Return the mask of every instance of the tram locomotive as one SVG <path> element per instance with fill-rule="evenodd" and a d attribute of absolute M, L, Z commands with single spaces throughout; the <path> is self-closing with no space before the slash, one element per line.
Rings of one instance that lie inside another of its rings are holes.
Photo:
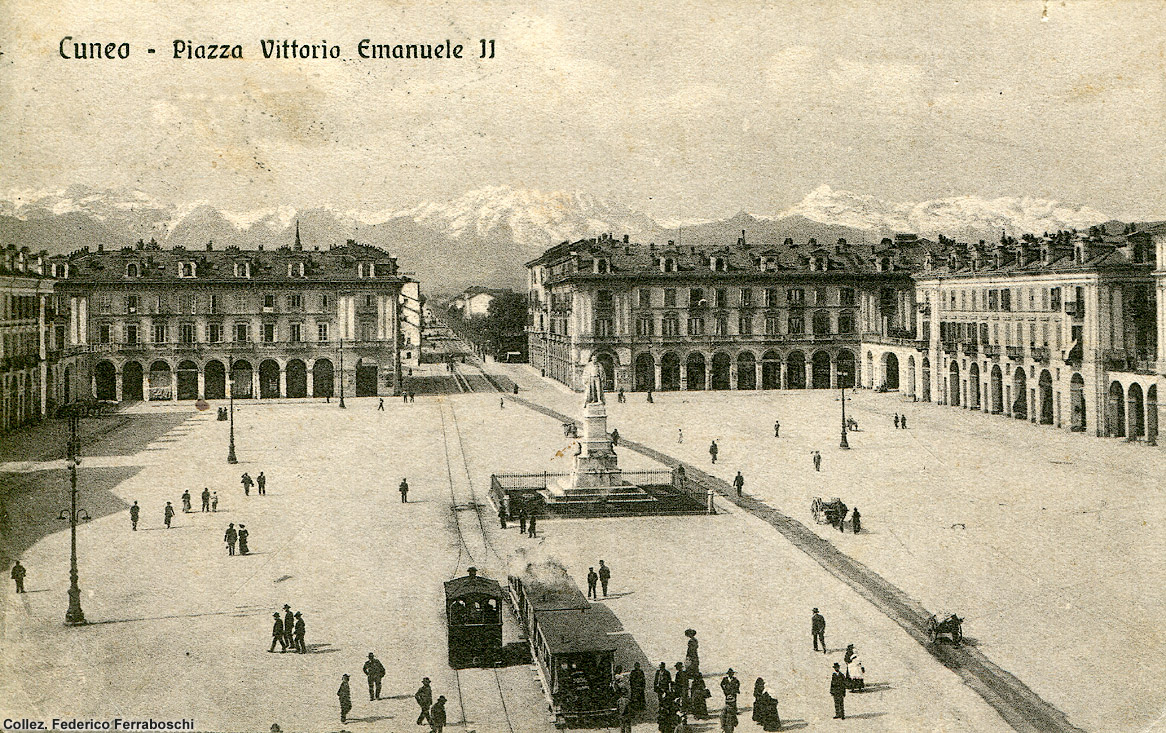
<path fill-rule="evenodd" d="M 557 727 L 598 721 L 614 723 L 617 711 L 617 696 L 614 685 L 614 657 L 616 648 L 600 625 L 599 616 L 589 611 L 590 603 L 561 566 L 554 562 L 527 563 L 518 573 L 509 575 L 509 590 L 515 611 L 527 635 L 535 662 Z"/>
<path fill-rule="evenodd" d="M 444 582 L 448 638 L 448 658 L 450 666 L 455 668 L 495 666 L 502 662 L 502 609 L 503 591 L 499 582 L 478 575 L 475 567 L 469 567 L 466 576 Z"/>

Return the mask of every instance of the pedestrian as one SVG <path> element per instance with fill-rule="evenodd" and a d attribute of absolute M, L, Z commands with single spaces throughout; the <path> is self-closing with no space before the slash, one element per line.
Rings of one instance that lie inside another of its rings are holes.
<path fill-rule="evenodd" d="M 762 716 L 762 705 L 760 701 L 765 689 L 765 684 L 763 678 L 759 677 L 755 680 L 753 692 L 753 702 L 751 718 L 755 723 L 761 724 Z"/>
<path fill-rule="evenodd" d="M 678 437 L 677 441 L 679 445 L 683 443 L 683 432 L 682 428 L 678 428 Z"/>
<path fill-rule="evenodd" d="M 711 459 L 711 463 L 714 464 L 716 463 L 717 455 L 719 450 L 717 444 L 715 440 L 713 440 L 709 448 L 709 452 Z"/>
<path fill-rule="evenodd" d="M 813 451 L 812 454 L 813 463 L 815 471 L 820 471 L 821 461 L 822 461 L 821 456 L 819 451 Z"/>
<path fill-rule="evenodd" d="M 711 694 L 703 680 L 703 677 L 697 672 L 691 676 L 689 699 L 689 707 L 694 717 L 702 720 L 708 717 L 707 701 Z"/>
<path fill-rule="evenodd" d="M 442 733 L 446 723 L 446 715 L 445 706 L 446 698 L 443 696 L 438 696 L 437 700 L 432 706 L 429 712 L 429 717 L 432 733 Z"/>
<path fill-rule="evenodd" d="M 844 662 L 846 666 L 845 672 L 848 683 L 848 690 L 861 691 L 865 689 L 865 668 L 851 644 L 849 645 L 844 656 Z"/>
<path fill-rule="evenodd" d="M 671 696 L 675 702 L 676 706 L 678 712 L 687 712 L 689 707 L 689 687 L 690 677 L 684 670 L 683 665 L 679 662 L 674 664 L 673 684 L 671 692 Z"/>
<path fill-rule="evenodd" d="M 661 701 L 658 710 L 657 721 L 659 733 L 674 733 L 678 720 L 674 701 L 666 698 Z"/>
<path fill-rule="evenodd" d="M 627 692 L 621 693 L 617 702 L 617 717 L 619 724 L 619 729 L 620 733 L 632 733 L 632 707 L 630 699 Z"/>
<path fill-rule="evenodd" d="M 857 507 L 856 507 L 851 511 L 852 527 L 853 534 L 859 534 L 861 531 L 861 516 Z"/>
<path fill-rule="evenodd" d="M 725 700 L 725 705 L 726 709 L 731 708 L 736 714 L 738 696 L 740 692 L 740 680 L 735 677 L 734 669 L 730 668 L 726 671 L 726 676 L 721 679 L 720 684 Z"/>
<path fill-rule="evenodd" d="M 349 683 L 349 674 L 343 674 L 341 683 L 337 693 L 339 699 L 340 711 L 340 718 L 342 723 L 346 723 L 346 715 L 350 712 L 352 707 L 351 700 L 351 695 Z"/>
<path fill-rule="evenodd" d="M 820 641 L 822 647 L 821 652 L 827 653 L 826 645 L 824 637 L 826 625 L 825 619 L 819 612 L 818 608 L 813 608 L 812 615 L 811 627 L 814 651 L 818 651 L 818 646 Z"/>
<path fill-rule="evenodd" d="M 837 527 L 840 532 L 844 534 L 844 524 L 847 512 L 846 505 L 842 504 L 839 509 L 837 516 Z"/>
<path fill-rule="evenodd" d="M 256 478 L 256 483 L 258 490 L 258 495 L 266 495 L 265 487 L 266 489 L 266 478 L 262 470 Z"/>
<path fill-rule="evenodd" d="M 900 425 L 900 421 L 899 414 L 896 413 L 894 416 L 894 425 L 895 429 L 899 429 Z"/>
<path fill-rule="evenodd" d="M 211 494 L 208 487 L 204 487 L 204 489 L 201 495 L 201 512 L 210 512 L 210 504 Z"/>
<path fill-rule="evenodd" d="M 513 393 L 514 395 L 518 395 L 519 391 L 519 387 L 517 384 L 513 384 Z"/>
<path fill-rule="evenodd" d="M 250 489 L 254 482 L 247 472 L 243 472 L 241 479 L 241 483 L 244 489 L 245 495 L 249 496 Z"/>
<path fill-rule="evenodd" d="M 26 569 L 17 559 L 11 569 L 10 576 L 15 584 L 15 592 L 19 594 L 25 593 L 24 584 L 24 579 L 26 575 Z"/>
<path fill-rule="evenodd" d="M 774 426 L 774 437 L 779 439 L 780 435 L 780 421 L 775 419 Z"/>
<path fill-rule="evenodd" d="M 777 700 L 766 691 L 763 680 L 758 678 L 755 690 L 754 707 L 752 717 L 764 731 L 773 731 L 780 730 L 781 725 L 777 707 Z"/>
<path fill-rule="evenodd" d="M 173 508 L 171 502 L 167 502 L 164 511 L 164 523 L 167 529 L 171 528 L 171 521 L 175 513 Z"/>
<path fill-rule="evenodd" d="M 619 442 L 620 438 L 619 434 L 618 429 L 613 428 L 610 435 L 612 448 L 618 447 Z"/>
<path fill-rule="evenodd" d="M 272 641 L 268 652 L 273 654 L 278 643 L 281 647 L 281 653 L 285 653 L 288 647 L 284 633 L 284 625 L 279 613 L 273 613 Z"/>
<path fill-rule="evenodd" d="M 295 649 L 294 640 L 295 617 L 288 604 L 284 604 L 283 608 L 284 612 L 284 631 L 285 639 L 289 647 Z"/>
<path fill-rule="evenodd" d="M 500 409 L 504 409 L 504 398 L 500 398 Z"/>
<path fill-rule="evenodd" d="M 597 598 L 597 582 L 599 578 L 598 574 L 595 572 L 594 567 L 590 567 L 587 576 L 587 583 L 588 587 L 587 594 L 587 598 L 592 599 Z"/>
<path fill-rule="evenodd" d="M 520 505 L 519 509 L 520 535 L 525 534 L 526 532 L 527 516 L 525 506 Z"/>
<path fill-rule="evenodd" d="M 407 503 L 407 496 L 409 488 L 406 478 L 402 478 L 402 479 L 399 485 L 398 490 L 401 496 L 401 503 Z"/>
<path fill-rule="evenodd" d="M 192 511 L 191 504 L 191 496 L 189 490 L 185 490 L 181 497 L 181 499 L 184 513 L 189 513 Z"/>
<path fill-rule="evenodd" d="M 140 508 L 136 500 L 130 508 L 130 515 L 132 530 L 136 531 L 140 513 Z"/>
<path fill-rule="evenodd" d="M 743 489 L 744 481 L 742 473 L 738 471 L 734 479 L 733 484 L 737 497 L 741 498 L 743 494 Z M 715 463 L 715 452 L 714 454 L 714 458 L 713 462 Z"/>
<path fill-rule="evenodd" d="M 407 391 L 402 391 L 401 394 L 403 404 L 407 404 L 408 402 L 408 395 Z"/>
<path fill-rule="evenodd" d="M 293 647 L 299 654 L 306 654 L 305 634 L 306 636 L 306 626 L 301 613 L 297 611 L 294 615 L 295 620 L 293 628 Z"/>
<path fill-rule="evenodd" d="M 384 402 L 383 398 L 379 398 L 378 406 L 377 410 L 380 411 L 384 411 Z M 407 401 L 407 395 L 405 395 L 405 401 Z"/>
<path fill-rule="evenodd" d="M 834 719 L 845 719 L 844 704 L 844 700 L 846 693 L 846 679 L 840 670 L 840 664 L 836 662 L 833 665 L 833 671 L 830 684 L 830 693 L 833 698 L 835 711 Z"/>
<path fill-rule="evenodd" d="M 370 701 L 379 700 L 380 698 L 382 681 L 386 671 L 382 663 L 370 652 L 367 660 L 364 664 L 362 670 L 367 678 Z"/>
<path fill-rule="evenodd" d="M 653 690 L 658 699 L 658 704 L 663 707 L 671 689 L 672 683 L 671 675 L 664 662 L 660 662 L 659 666 L 655 673 Z"/>
<path fill-rule="evenodd" d="M 536 520 L 537 516 L 535 511 L 533 509 L 529 517 L 528 526 L 528 538 L 536 538 Z"/>
<path fill-rule="evenodd" d="M 722 733 L 733 733 L 738 724 L 736 709 L 727 705 L 722 711 L 720 715 L 720 725 Z"/>
<path fill-rule="evenodd" d="M 907 417 L 904 413 L 901 417 L 900 421 L 900 425 L 901 429 L 907 429 Z"/>
<path fill-rule="evenodd" d="M 500 504 L 497 512 L 500 523 L 500 529 L 507 529 L 507 518 L 505 509 L 505 505 Z"/>
<path fill-rule="evenodd" d="M 238 533 L 233 523 L 231 523 L 225 533 L 224 537 L 224 541 L 227 545 L 228 549 L 228 556 L 235 556 L 235 546 L 238 539 Z"/>
<path fill-rule="evenodd" d="M 239 554 L 244 555 L 249 555 L 248 541 L 249 533 L 244 524 L 239 524 L 238 535 Z"/>
<path fill-rule="evenodd" d="M 212 512 L 217 512 L 218 500 L 217 491 L 212 493 L 211 500 L 211 508 Z"/>
<path fill-rule="evenodd" d="M 650 404 L 654 402 L 652 390 L 647 390 L 646 402 Z"/>
<path fill-rule="evenodd" d="M 637 712 L 642 711 L 646 706 L 646 697 L 645 693 L 646 683 L 645 674 L 639 662 L 635 662 L 632 670 L 629 675 L 630 700 L 632 711 Z"/>
<path fill-rule="evenodd" d="M 429 677 L 424 677 L 422 682 L 414 697 L 420 709 L 416 724 L 421 725 L 423 720 L 432 726 L 432 722 L 429 717 L 433 698 L 431 685 Z"/>
<path fill-rule="evenodd" d="M 687 645 L 685 659 L 685 669 L 692 675 L 699 674 L 699 643 L 696 637 L 696 630 L 689 628 L 684 633 L 688 640 Z"/>
<path fill-rule="evenodd" d="M 608 591 L 611 574 L 610 567 L 606 565 L 604 560 L 600 560 L 599 571 L 598 571 L 600 583 L 602 588 L 602 592 L 605 598 L 608 596 Z"/>

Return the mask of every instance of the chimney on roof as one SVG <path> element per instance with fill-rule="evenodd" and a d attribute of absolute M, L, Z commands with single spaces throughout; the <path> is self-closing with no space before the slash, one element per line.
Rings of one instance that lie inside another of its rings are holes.
<path fill-rule="evenodd" d="M 737 241 L 738 246 L 742 247 L 746 247 L 746 230 L 742 229 L 741 234 Z"/>
<path fill-rule="evenodd" d="M 263 251 L 264 249 L 264 248 L 263 244 L 259 244 L 258 247 L 258 251 Z"/>
<path fill-rule="evenodd" d="M 97 248 L 98 253 L 103 253 L 104 251 L 104 246 L 103 242 L 99 241 L 98 244 L 98 250 Z"/>
<path fill-rule="evenodd" d="M 626 244 L 629 243 L 629 236 L 628 234 L 624 234 L 623 238 L 623 242 Z"/>

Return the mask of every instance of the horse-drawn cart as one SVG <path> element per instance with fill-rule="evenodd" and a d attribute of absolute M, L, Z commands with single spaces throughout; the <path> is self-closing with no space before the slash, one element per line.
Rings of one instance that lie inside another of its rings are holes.
<path fill-rule="evenodd" d="M 938 621 L 936 616 L 932 615 L 928 620 L 927 629 L 930 641 L 934 643 L 941 638 L 946 638 L 954 644 L 958 646 L 962 641 L 963 637 L 962 630 L 962 623 L 963 619 L 954 614 L 950 614 L 942 621 Z"/>
<path fill-rule="evenodd" d="M 841 499 L 836 497 L 828 502 L 819 497 L 815 497 L 812 502 L 811 507 L 811 512 L 816 523 L 821 524 L 828 524 L 832 526 L 836 526 L 845 518 L 848 511 L 848 507 Z"/>

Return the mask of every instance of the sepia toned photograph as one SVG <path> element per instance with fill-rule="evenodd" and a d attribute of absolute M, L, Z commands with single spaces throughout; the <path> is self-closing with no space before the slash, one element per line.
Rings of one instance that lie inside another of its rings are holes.
<path fill-rule="evenodd" d="M 1160 0 L 682 0 L 678 2 L 359 0 L 344 4 L 258 0 L 0 1 L 0 731 L 201 731 L 255 733 L 551 733 L 560 730 L 680 733 L 775 731 L 890 733 L 1138 733 L 1166 730 L 1166 456 L 1158 435 L 1166 377 L 1166 4 Z"/>

